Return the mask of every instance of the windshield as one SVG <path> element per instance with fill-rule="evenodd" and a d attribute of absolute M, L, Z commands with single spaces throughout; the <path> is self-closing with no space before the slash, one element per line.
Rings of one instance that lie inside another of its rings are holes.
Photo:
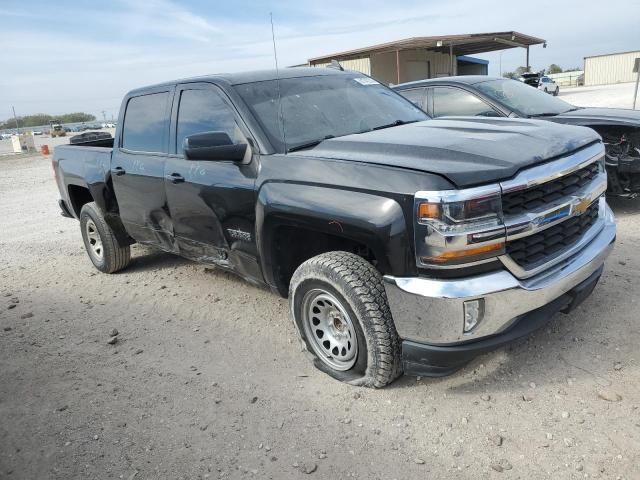
<path fill-rule="evenodd" d="M 356 74 L 345 74 L 341 75 L 325 75 L 280 79 L 280 91 L 287 149 L 313 144 L 324 139 L 369 131 L 376 128 L 393 126 L 408 122 L 427 120 L 428 116 L 403 97 L 372 79 Z M 280 152 L 285 152 L 282 130 L 279 120 L 278 101 L 278 88 L 276 80 L 237 85 L 235 88 L 251 110 L 276 150 Z"/>
<path fill-rule="evenodd" d="M 519 81 L 508 79 L 499 79 L 478 83 L 474 86 L 481 92 L 489 97 L 503 104 L 513 111 L 523 116 L 555 115 L 576 109 L 570 104 Z"/>

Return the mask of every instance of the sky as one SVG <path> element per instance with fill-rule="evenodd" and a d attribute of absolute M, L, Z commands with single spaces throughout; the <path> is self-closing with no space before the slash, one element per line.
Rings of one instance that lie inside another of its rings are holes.
<path fill-rule="evenodd" d="M 555 63 L 565 68 L 582 66 L 584 56 L 640 49 L 640 2 L 633 0 L 540 0 L 532 1 L 478 0 L 361 1 L 328 0 L 309 2 L 302 0 L 265 1 L 251 0 L 217 1 L 193 0 L 111 0 L 104 2 L 54 0 L 0 0 L 0 120 L 11 117 L 13 105 L 18 115 L 37 113 L 59 114 L 77 111 L 93 112 L 99 119 L 116 117 L 124 94 L 131 89 L 163 81 L 199 75 L 269 68 L 275 66 L 269 14 L 273 14 L 279 64 L 283 66 L 304 63 L 308 58 L 410 37 L 514 30 L 546 39 L 549 47 L 536 46 L 531 48 L 531 66 L 536 71 Z M 525 64 L 525 51 L 520 48 L 476 56 L 490 61 L 489 75 L 497 75 Z"/>

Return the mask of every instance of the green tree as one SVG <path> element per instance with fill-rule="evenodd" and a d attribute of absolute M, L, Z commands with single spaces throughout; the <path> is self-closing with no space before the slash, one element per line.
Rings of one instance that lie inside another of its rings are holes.
<path fill-rule="evenodd" d="M 516 79 L 528 71 L 527 67 L 523 66 L 519 66 L 515 71 L 509 72 L 505 72 L 503 73 L 503 77 L 507 78 Z"/>
<path fill-rule="evenodd" d="M 95 121 L 97 119 L 94 115 L 82 112 L 74 112 L 55 116 L 42 113 L 19 117 L 17 119 L 20 127 L 30 127 L 43 126 L 47 125 L 51 122 L 62 123 L 70 123 Z M 4 121 L 0 121 L 0 129 L 12 129 L 16 127 L 15 119 L 11 118 Z"/>
<path fill-rule="evenodd" d="M 549 65 L 549 66 L 547 69 L 547 73 L 550 74 L 562 73 L 563 71 L 563 69 L 558 65 L 554 63 L 554 64 Z"/>

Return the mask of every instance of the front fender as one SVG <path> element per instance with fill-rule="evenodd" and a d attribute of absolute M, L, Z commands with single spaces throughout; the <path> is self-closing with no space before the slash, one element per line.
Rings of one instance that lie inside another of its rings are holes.
<path fill-rule="evenodd" d="M 261 188 L 257 198 L 256 219 L 257 244 L 265 279 L 272 287 L 276 287 L 275 270 L 272 261 L 274 257 L 276 232 L 279 226 L 291 226 L 333 235 L 355 241 L 368 247 L 374 253 L 380 272 L 399 275 L 407 272 L 407 265 L 412 265 L 412 235 L 408 232 L 403 209 L 396 199 L 356 191 L 298 184 L 269 182 Z"/>

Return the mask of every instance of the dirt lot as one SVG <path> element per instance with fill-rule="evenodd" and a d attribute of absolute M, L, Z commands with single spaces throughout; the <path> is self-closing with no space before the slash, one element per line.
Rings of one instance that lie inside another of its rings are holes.
<path fill-rule="evenodd" d="M 63 144 L 68 144 L 71 137 L 81 134 L 77 132 L 69 132 L 63 137 L 51 137 L 47 134 L 34 136 L 34 142 L 36 151 L 41 152 L 41 145 L 47 145 L 52 152 L 55 146 Z M 4 155 L 13 155 L 13 148 L 11 139 L 6 139 L 4 140 L 0 140 L 0 161 Z M 113 136 L 115 133 L 115 128 L 104 128 L 106 129 L 92 130 L 93 131 L 105 132 L 110 134 Z"/>
<path fill-rule="evenodd" d="M 577 87 L 560 87 L 560 98 L 576 106 L 597 107 L 622 108 L 630 109 L 633 108 L 633 96 L 635 92 L 635 82 L 627 83 L 605 85 Z M 640 109 L 640 99 L 637 106 Z"/>
<path fill-rule="evenodd" d="M 287 301 L 227 274 L 135 245 L 133 263 L 124 273 L 108 276 L 95 271 L 83 249 L 77 222 L 58 215 L 57 195 L 48 158 L 0 158 L 0 478 L 40 479 L 273 478 L 355 478 L 368 479 L 466 478 L 640 479 L 640 336 L 638 306 L 640 287 L 640 201 L 614 202 L 619 221 L 618 243 L 599 286 L 582 307 L 569 316 L 558 316 L 548 327 L 526 341 L 482 357 L 451 377 L 433 380 L 404 377 L 385 390 L 377 391 L 345 386 L 314 370 L 301 351 L 288 315 Z M 107 344 L 113 328 L 119 331 L 117 344 Z"/>

